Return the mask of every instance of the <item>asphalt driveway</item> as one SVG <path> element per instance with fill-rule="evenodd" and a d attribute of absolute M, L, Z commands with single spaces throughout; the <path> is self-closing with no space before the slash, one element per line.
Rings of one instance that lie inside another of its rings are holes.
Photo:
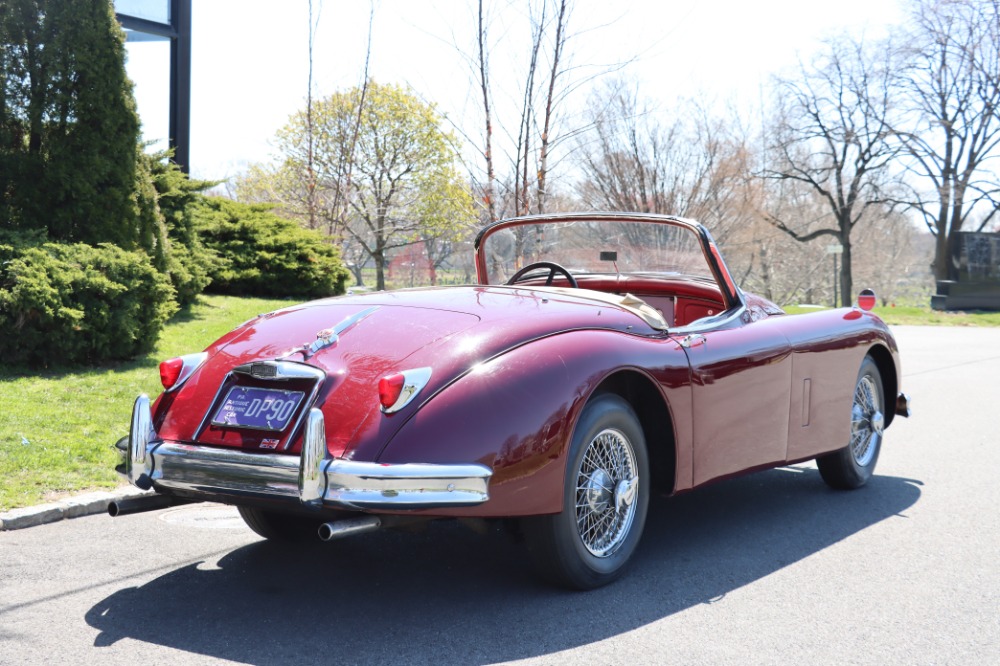
<path fill-rule="evenodd" d="M 1000 663 L 1000 520 L 998 514 L 1000 458 L 996 422 L 1000 389 L 1000 329 L 898 327 L 906 390 L 913 396 L 914 418 L 897 420 L 889 430 L 876 476 L 867 488 L 854 492 L 828 491 L 811 464 L 771 470 L 653 503 L 642 546 L 628 576 L 610 587 L 584 594 L 553 590 L 533 579 L 523 551 L 497 529 L 482 535 L 457 523 L 436 524 L 419 533 L 378 533 L 333 543 L 291 548 L 261 542 L 227 507 L 197 505 L 115 519 L 96 515 L 0 534 L 0 664 L 430 663 L 733 664 L 989 664 Z"/>

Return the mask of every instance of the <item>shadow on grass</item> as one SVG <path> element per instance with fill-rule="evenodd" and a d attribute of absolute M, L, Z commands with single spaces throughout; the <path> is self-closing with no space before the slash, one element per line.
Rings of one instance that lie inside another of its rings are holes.
<path fill-rule="evenodd" d="M 155 352 L 150 352 L 138 358 L 125 361 L 108 362 L 97 365 L 71 365 L 42 368 L 26 365 L 5 366 L 0 368 L 0 381 L 28 378 L 58 380 L 71 376 L 102 375 L 110 375 L 127 372 L 137 369 L 146 369 L 158 367 L 160 361 Z"/>
<path fill-rule="evenodd" d="M 0 366 L 0 381 L 27 378 L 58 380 L 69 376 L 117 374 L 139 369 L 157 368 L 161 359 L 155 350 L 133 359 L 103 362 L 99 364 L 59 364 L 58 345 L 53 345 L 52 365 L 44 368 L 26 364 Z M 193 305 L 189 305 L 175 313 L 168 321 L 166 326 L 182 324 L 203 319 L 204 315 L 197 313 L 196 308 L 213 306 L 201 299 Z"/>
<path fill-rule="evenodd" d="M 302 663 L 490 663 L 550 655 L 625 633 L 700 604 L 707 604 L 906 510 L 920 499 L 919 481 L 876 476 L 866 488 L 855 492 L 827 491 L 816 471 L 793 468 L 767 471 L 652 503 L 644 539 L 628 574 L 612 586 L 582 594 L 558 590 L 536 581 L 526 566 L 526 553 L 496 530 L 481 538 L 453 523 L 436 523 L 420 535 L 384 532 L 334 543 L 292 548 L 260 541 L 223 555 L 217 567 L 182 566 L 140 587 L 119 590 L 91 608 L 84 619 L 99 632 L 94 643 L 99 649 L 127 638 L 241 663 L 268 664 L 293 660 Z"/>

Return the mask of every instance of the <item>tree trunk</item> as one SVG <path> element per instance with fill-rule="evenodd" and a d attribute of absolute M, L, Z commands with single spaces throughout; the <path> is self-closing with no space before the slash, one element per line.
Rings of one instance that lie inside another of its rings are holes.
<path fill-rule="evenodd" d="M 852 250 L 850 238 L 848 233 L 844 233 L 840 239 L 842 248 L 840 272 L 841 306 L 849 306 L 854 302 L 853 295 L 852 272 Z"/>

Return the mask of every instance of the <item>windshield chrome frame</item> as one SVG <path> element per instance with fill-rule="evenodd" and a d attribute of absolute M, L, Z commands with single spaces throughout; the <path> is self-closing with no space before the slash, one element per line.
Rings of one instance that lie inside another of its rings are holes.
<path fill-rule="evenodd" d="M 474 243 L 477 278 L 480 285 L 490 285 L 486 259 L 482 251 L 486 240 L 496 232 L 518 226 L 531 226 L 541 224 L 557 224 L 584 221 L 634 222 L 641 223 L 661 224 L 688 229 L 694 233 L 700 242 L 705 260 L 725 301 L 725 313 L 737 310 L 744 305 L 744 300 L 707 229 L 696 221 L 678 217 L 660 215 L 633 213 L 595 213 L 591 212 L 528 216 L 501 220 L 484 227 L 477 236 Z"/>

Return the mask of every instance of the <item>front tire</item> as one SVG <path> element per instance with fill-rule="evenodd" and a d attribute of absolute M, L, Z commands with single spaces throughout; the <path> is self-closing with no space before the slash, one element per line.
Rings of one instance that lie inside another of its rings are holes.
<path fill-rule="evenodd" d="M 585 407 L 575 430 L 568 458 L 563 500 L 564 508 L 560 514 L 534 517 L 525 520 L 525 536 L 539 572 L 551 582 L 574 589 L 593 589 L 610 583 L 621 575 L 639 543 L 647 513 L 650 481 L 648 455 L 641 425 L 629 403 L 617 395 L 605 394 L 595 398 Z"/>
<path fill-rule="evenodd" d="M 846 448 L 817 458 L 817 466 L 824 481 L 831 487 L 837 489 L 855 489 L 864 486 L 873 474 L 880 452 L 885 420 L 885 397 L 880 372 L 871 357 L 866 357 L 860 368 L 852 402 L 850 441 Z"/>

